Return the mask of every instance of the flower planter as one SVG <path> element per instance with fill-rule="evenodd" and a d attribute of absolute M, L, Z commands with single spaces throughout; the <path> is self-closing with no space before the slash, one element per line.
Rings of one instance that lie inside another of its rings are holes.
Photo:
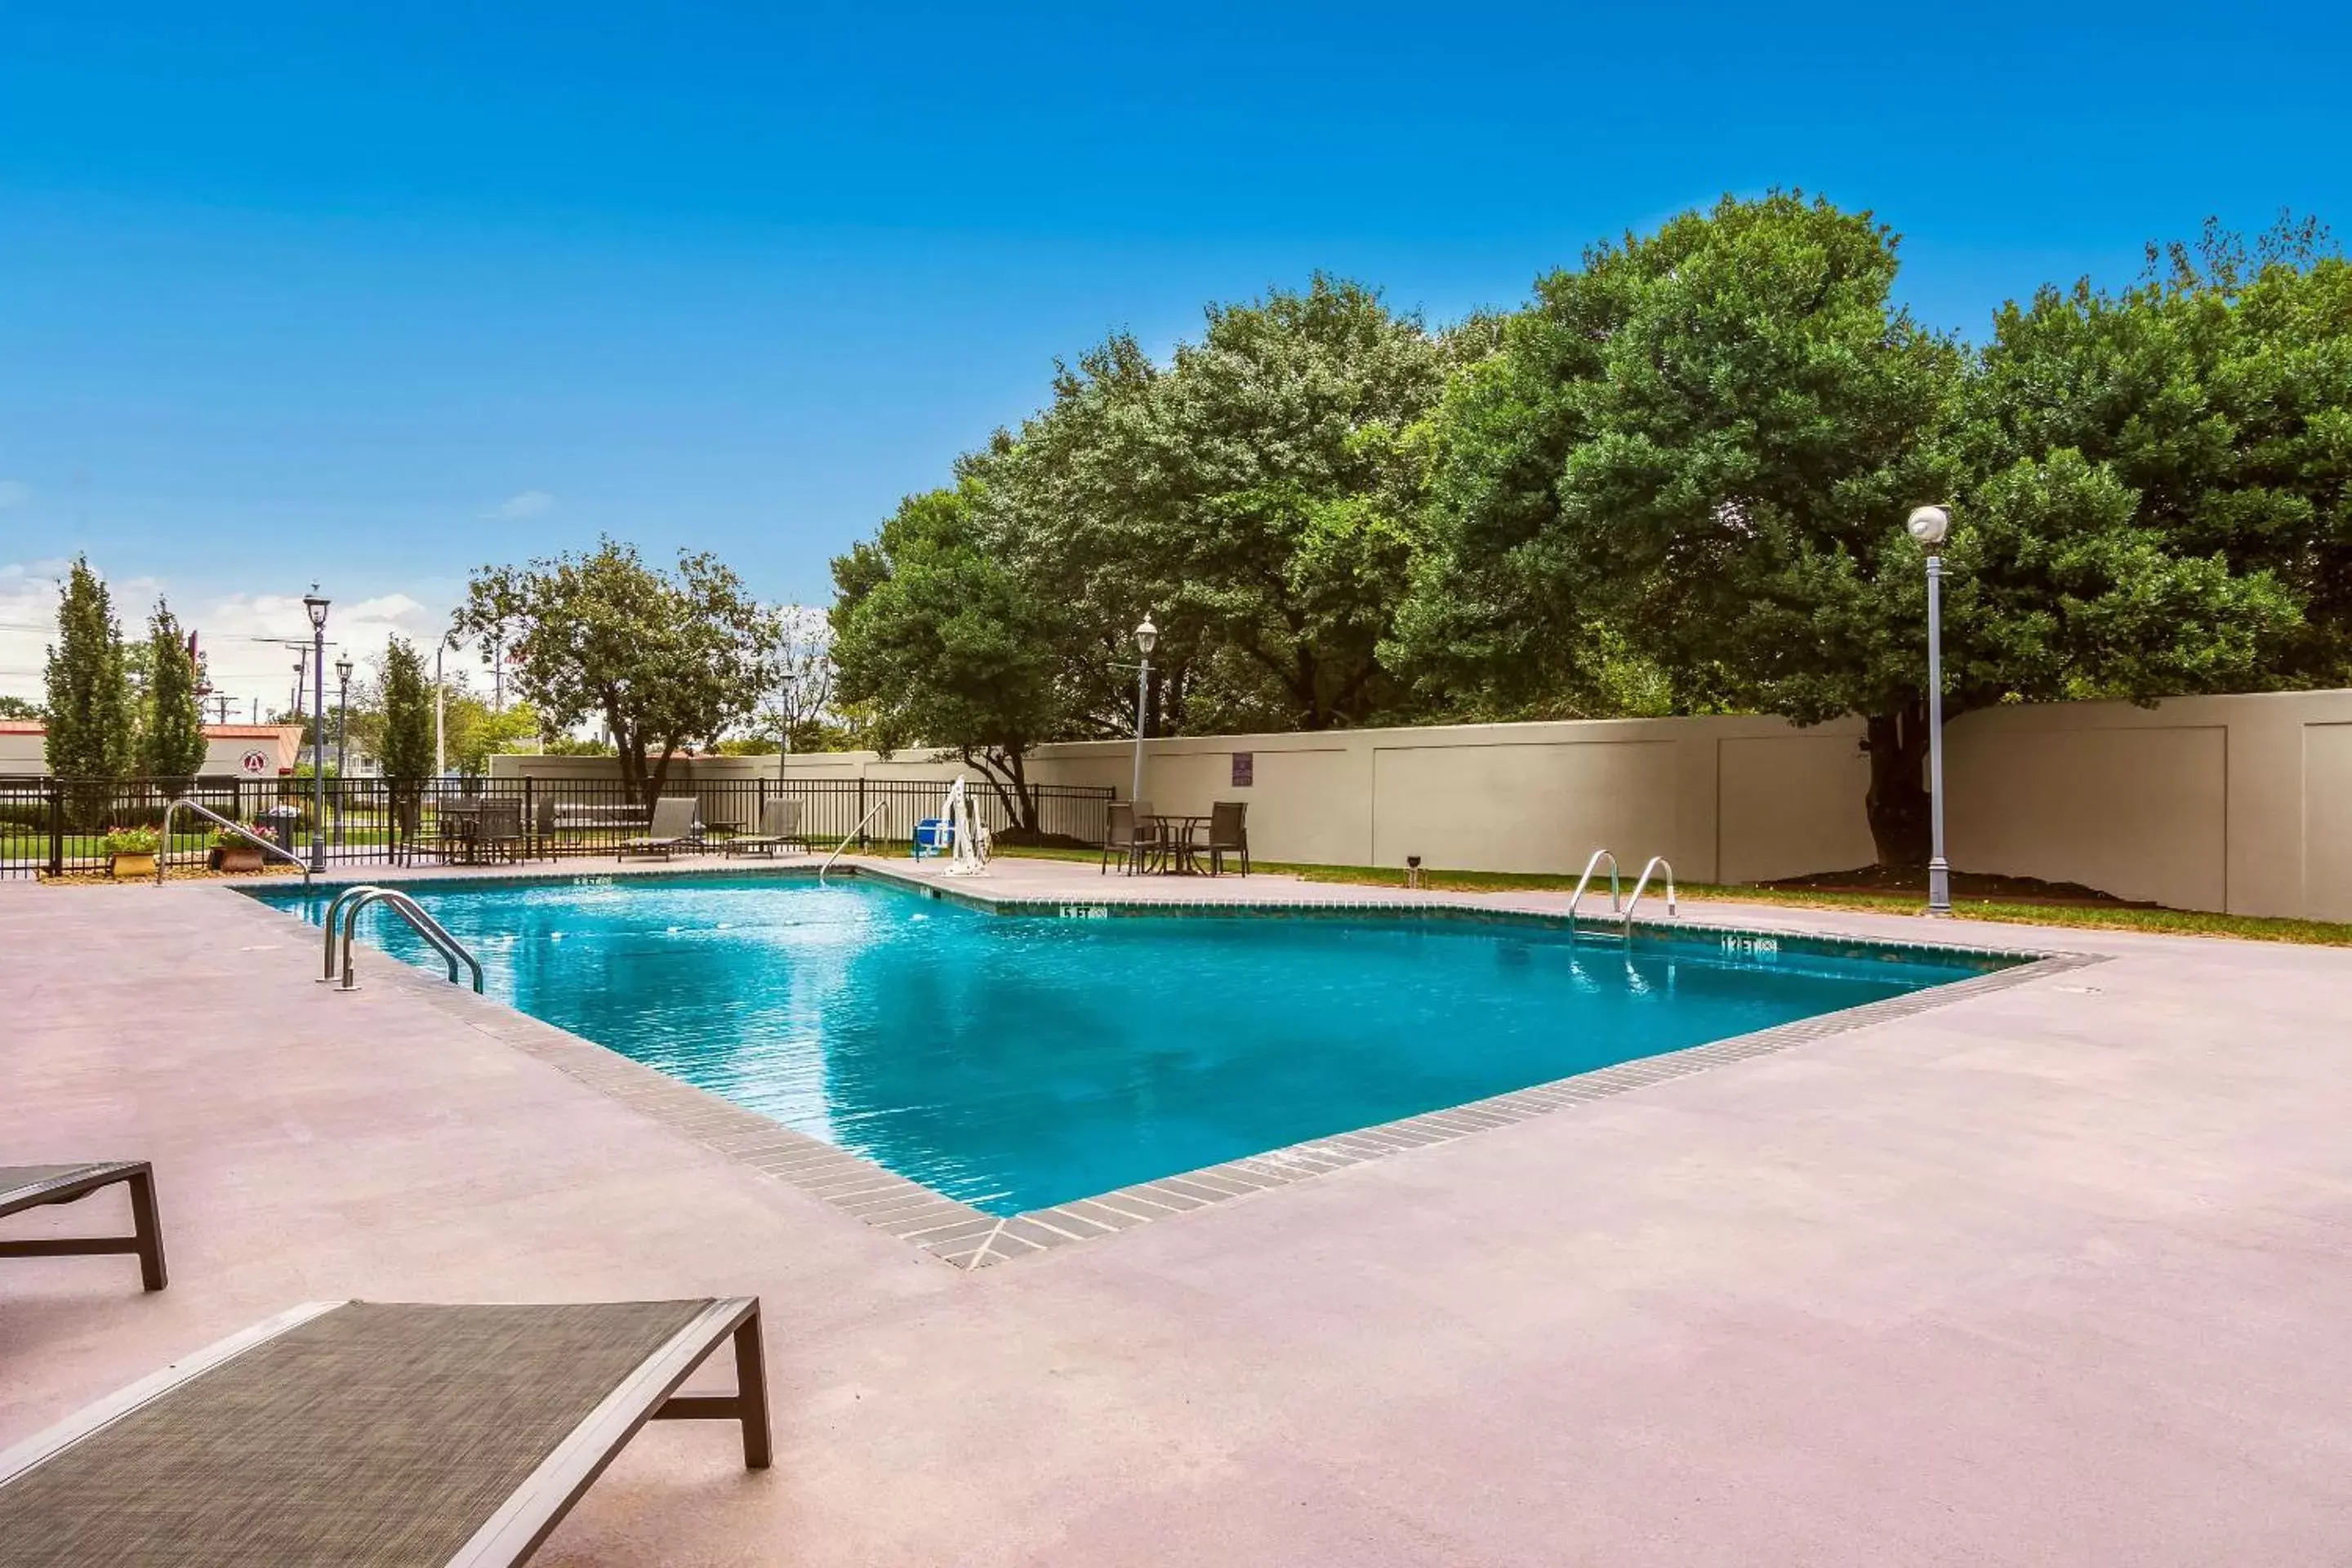
<path fill-rule="evenodd" d="M 265 868 L 265 857 L 262 850 L 251 845 L 240 845 L 232 847 L 226 846 L 213 848 L 209 856 L 210 868 L 215 871 L 238 873 L 258 872 Z"/>
<path fill-rule="evenodd" d="M 109 857 L 109 874 L 118 879 L 152 879 L 156 873 L 157 864 L 156 855 L 152 853 L 115 853 Z"/>

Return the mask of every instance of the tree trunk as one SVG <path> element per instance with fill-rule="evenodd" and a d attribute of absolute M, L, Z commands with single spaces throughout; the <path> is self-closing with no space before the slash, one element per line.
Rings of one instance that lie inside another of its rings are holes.
<path fill-rule="evenodd" d="M 1020 747 L 992 746 L 980 750 L 962 748 L 962 760 L 978 768 L 1015 825 L 1007 842 L 1034 842 L 1038 835 L 1038 814 L 1033 786 L 1025 776 L 1025 744 Z"/>
<path fill-rule="evenodd" d="M 645 784 L 643 802 L 649 808 L 660 799 L 678 741 L 678 737 L 669 737 L 665 740 L 661 755 L 651 766 Z"/>
<path fill-rule="evenodd" d="M 1891 868 L 1924 867 L 1929 858 L 1931 803 L 1923 770 L 1928 749 L 1927 706 L 1922 700 L 1893 712 L 1867 717 L 1864 748 L 1871 760 L 1871 779 L 1865 807 L 1879 865 Z"/>

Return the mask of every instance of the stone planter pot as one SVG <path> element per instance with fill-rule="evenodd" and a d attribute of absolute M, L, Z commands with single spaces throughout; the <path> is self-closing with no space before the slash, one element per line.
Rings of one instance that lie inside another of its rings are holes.
<path fill-rule="evenodd" d="M 110 875 L 118 879 L 152 879 L 156 873 L 157 858 L 154 853 L 118 853 L 110 856 L 109 864 Z"/>
<path fill-rule="evenodd" d="M 209 866 L 215 871 L 237 873 L 259 872 L 265 868 L 265 855 L 259 848 L 249 844 L 214 847 L 209 853 Z"/>

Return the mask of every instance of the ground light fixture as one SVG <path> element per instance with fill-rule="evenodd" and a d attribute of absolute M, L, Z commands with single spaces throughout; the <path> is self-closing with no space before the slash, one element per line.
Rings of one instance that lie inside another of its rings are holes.
<path fill-rule="evenodd" d="M 316 582 L 302 602 L 313 630 L 311 669 L 314 685 L 311 721 L 314 812 L 310 837 L 310 870 L 315 875 L 325 870 L 325 771 L 324 767 L 323 686 L 325 668 L 323 633 L 331 601 L 319 594 Z"/>
<path fill-rule="evenodd" d="M 1140 655 L 1135 726 L 1135 749 L 1130 803 L 1140 804 L 1143 773 L 1146 703 L 1150 656 L 1159 639 L 1159 631 L 1148 613 L 1133 632 L 1134 637 Z"/>
<path fill-rule="evenodd" d="M 1943 574 L 1940 552 L 1951 528 L 1948 510 L 1933 505 L 1914 509 L 1906 523 L 1908 533 L 1927 551 L 1928 677 L 1927 687 L 1930 767 L 1931 844 L 1927 913 L 1931 917 L 1949 918 L 1953 912 L 1950 899 L 1950 874 L 1945 848 L 1945 813 L 1940 660 L 1940 585 Z"/>

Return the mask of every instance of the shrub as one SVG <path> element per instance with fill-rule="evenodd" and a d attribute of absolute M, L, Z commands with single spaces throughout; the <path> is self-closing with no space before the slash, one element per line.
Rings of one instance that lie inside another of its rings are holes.
<path fill-rule="evenodd" d="M 109 829 L 103 839 L 103 850 L 108 856 L 156 854 L 160 844 L 158 833 L 152 827 L 118 827 Z"/>

